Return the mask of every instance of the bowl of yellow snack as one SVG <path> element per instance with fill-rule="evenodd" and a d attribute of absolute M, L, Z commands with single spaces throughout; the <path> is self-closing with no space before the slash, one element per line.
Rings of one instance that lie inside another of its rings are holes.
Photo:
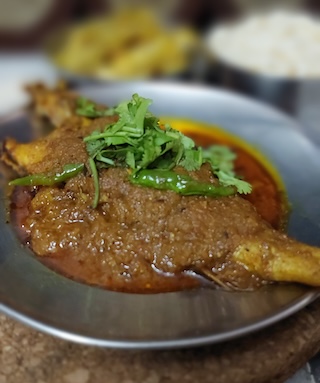
<path fill-rule="evenodd" d="M 88 20 L 59 31 L 50 37 L 46 49 L 50 59 L 60 71 L 62 76 L 72 80 L 103 80 L 107 81 L 158 78 L 179 76 L 189 71 L 198 45 L 197 34 L 188 27 L 180 27 L 164 25 L 151 10 L 144 8 L 127 8 L 98 18 Z"/>

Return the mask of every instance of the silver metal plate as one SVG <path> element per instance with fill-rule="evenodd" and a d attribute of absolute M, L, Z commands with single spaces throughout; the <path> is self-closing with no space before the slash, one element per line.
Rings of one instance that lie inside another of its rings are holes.
<path fill-rule="evenodd" d="M 43 266 L 32 253 L 20 245 L 10 224 L 6 224 L 4 178 L 2 178 L 0 229 L 0 309 L 5 313 L 42 331 L 73 341 L 105 347 L 152 349 L 194 346 L 223 341 L 244 335 L 272 324 L 292 314 L 317 298 L 317 290 L 297 285 L 272 285 L 254 292 L 225 292 L 208 288 L 201 288 L 188 291 L 148 295 L 112 292 L 73 281 Z M 293 210 L 289 224 L 289 235 L 307 243 L 320 246 L 320 205 L 318 201 L 320 193 L 320 156 L 318 151 L 304 136 L 294 121 L 270 108 L 234 94 L 210 88 L 164 83 L 132 82 L 80 88 L 81 93 L 95 100 L 112 105 L 129 98 L 136 92 L 155 101 L 151 109 L 158 115 L 182 117 L 222 126 L 227 130 L 245 139 L 257 147 L 270 158 L 279 171 L 287 188 Z M 34 134 L 28 115 L 23 112 L 1 121 L 0 138 L 10 135 L 22 141 L 33 139 Z"/>

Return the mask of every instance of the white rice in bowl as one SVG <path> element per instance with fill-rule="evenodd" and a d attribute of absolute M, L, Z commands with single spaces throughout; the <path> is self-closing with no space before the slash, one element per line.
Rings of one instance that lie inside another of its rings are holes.
<path fill-rule="evenodd" d="M 221 25 L 210 30 L 207 37 L 207 48 L 220 60 L 236 67 L 266 75 L 294 78 L 320 78 L 320 21 L 310 15 L 285 11 L 274 11 L 270 13 L 252 15 L 236 23 Z"/>

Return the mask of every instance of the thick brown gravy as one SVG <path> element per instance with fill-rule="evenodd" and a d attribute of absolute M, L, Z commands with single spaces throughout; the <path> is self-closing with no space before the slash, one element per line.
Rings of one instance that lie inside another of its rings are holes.
<path fill-rule="evenodd" d="M 167 271 L 158 271 L 156 261 L 149 263 L 145 255 L 145 265 L 142 261 L 137 266 L 140 276 L 131 280 L 126 276 L 131 272 L 125 261 L 121 259 L 121 265 L 115 266 L 116 275 L 110 274 L 110 259 L 99 261 L 97 255 L 97 240 L 92 233 L 89 240 L 90 246 L 96 245 L 92 249 L 92 253 L 88 254 L 91 250 L 82 251 L 82 259 L 73 254 L 73 249 L 68 250 L 54 251 L 55 256 L 48 256 L 44 253 L 38 258 L 48 266 L 69 277 L 89 284 L 96 285 L 106 288 L 119 291 L 146 293 L 172 291 L 185 289 L 201 285 L 205 281 L 191 271 L 175 273 L 170 271 L 168 264 L 164 267 Z M 214 127 L 207 128 L 206 125 L 186 120 L 179 120 L 169 119 L 173 127 L 182 131 L 187 135 L 194 139 L 197 145 L 206 146 L 213 144 L 224 144 L 233 148 L 237 152 L 236 172 L 253 185 L 253 192 L 245 198 L 251 202 L 262 217 L 276 229 L 283 229 L 285 224 L 287 209 L 285 194 L 280 179 L 269 163 L 256 151 L 240 140 Z M 17 221 L 14 217 L 19 216 L 17 224 L 20 233 L 24 233 L 25 222 L 29 213 L 27 206 L 31 201 L 32 196 L 25 188 L 23 193 L 19 192 L 19 198 L 14 200 L 12 212 L 13 219 Z M 261 283 L 255 277 L 243 271 L 240 267 L 236 274 L 243 273 L 243 280 L 250 278 L 250 282 L 242 284 L 251 288 Z M 53 208 L 55 201 L 62 201 L 66 197 L 57 190 L 44 196 L 47 200 L 50 197 Z M 101 216 L 107 214 L 103 211 L 93 212 L 88 211 L 88 215 L 91 221 L 101 221 Z M 64 224 L 61 212 L 50 212 L 56 221 L 60 221 Z M 74 205 L 68 205 L 70 201 L 65 201 L 64 207 L 72 209 Z M 47 226 L 41 222 L 42 227 L 48 228 L 50 223 L 49 218 L 45 217 L 48 221 Z M 39 200 L 39 206 L 45 204 L 46 200 L 43 198 Z M 71 183 L 70 193 L 78 186 Z M 63 242 L 62 234 L 57 233 L 56 237 Z M 39 218 L 35 218 L 30 227 L 35 223 L 40 222 Z M 52 246 L 59 247 L 59 243 L 52 241 Z M 132 258 L 128 259 L 128 263 L 132 269 Z M 157 200 L 157 208 L 160 209 L 161 201 Z M 74 225 L 81 227 L 79 219 Z M 158 198 L 156 193 L 152 193 L 152 198 Z M 22 237 L 23 241 L 28 241 L 27 236 Z M 76 214 L 79 214 L 79 206 L 77 206 Z M 38 243 L 40 249 L 42 244 L 40 239 Z M 105 233 L 101 240 L 106 241 Z M 148 208 L 154 206 L 151 201 Z M 116 205 L 111 210 L 119 209 Z M 77 234 L 71 233 L 75 239 Z M 125 230 L 131 230 L 129 225 Z M 139 204 L 139 197 L 135 203 Z M 159 233 L 160 240 L 163 233 Z M 112 216 L 109 223 L 112 224 Z M 119 246 L 124 245 L 119 242 Z M 220 267 L 224 267 L 222 262 Z M 81 238 L 80 234 L 77 238 Z"/>

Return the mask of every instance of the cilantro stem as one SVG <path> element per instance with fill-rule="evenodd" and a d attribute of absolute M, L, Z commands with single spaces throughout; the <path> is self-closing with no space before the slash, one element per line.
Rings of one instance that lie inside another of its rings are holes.
<path fill-rule="evenodd" d="M 86 142 L 93 141 L 107 137 L 107 133 L 102 133 L 98 134 L 92 134 L 83 138 L 83 141 Z"/>
<path fill-rule="evenodd" d="M 94 196 L 92 207 L 95 208 L 97 207 L 99 200 L 100 192 L 99 181 L 99 177 L 98 172 L 94 159 L 90 157 L 89 160 L 89 164 L 92 175 L 93 176 L 95 193 Z"/>
<path fill-rule="evenodd" d="M 96 159 L 107 164 L 112 165 L 113 165 L 114 167 L 115 163 L 112 159 L 105 157 L 100 154 L 99 153 L 96 157 Z"/>
<path fill-rule="evenodd" d="M 96 140 L 111 137 L 128 137 L 128 133 L 133 133 L 129 135 L 131 136 L 129 137 L 140 137 L 140 134 L 133 134 L 135 131 L 135 129 L 130 129 L 122 131 L 121 131 L 113 133 L 114 132 L 110 133 L 107 131 L 100 134 L 96 134 L 88 136 L 83 139 L 85 143 L 86 142 L 92 141 Z"/>
<path fill-rule="evenodd" d="M 152 100 L 144 99 L 141 103 L 137 111 L 136 112 L 135 119 L 136 125 L 138 129 L 142 136 L 144 129 L 144 124 L 145 116 L 148 110 L 148 108 Z"/>

